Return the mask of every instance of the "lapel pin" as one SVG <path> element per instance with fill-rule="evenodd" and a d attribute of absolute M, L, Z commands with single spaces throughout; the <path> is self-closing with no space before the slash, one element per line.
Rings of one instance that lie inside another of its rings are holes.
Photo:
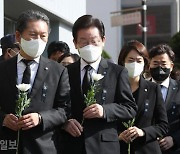
<path fill-rule="evenodd" d="M 146 92 L 149 90 L 145 89 L 143 90 Z"/>
<path fill-rule="evenodd" d="M 102 73 L 104 74 L 102 75 L 106 75 L 106 71 Z"/>
<path fill-rule="evenodd" d="M 48 70 L 48 67 L 45 67 L 44 70 Z"/>
<path fill-rule="evenodd" d="M 173 91 L 174 90 L 177 88 L 173 87 Z"/>

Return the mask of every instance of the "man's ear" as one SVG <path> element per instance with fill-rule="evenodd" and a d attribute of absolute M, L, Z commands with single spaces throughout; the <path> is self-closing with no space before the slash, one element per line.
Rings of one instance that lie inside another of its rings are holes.
<path fill-rule="evenodd" d="M 21 35 L 19 31 L 17 31 L 15 32 L 16 42 L 20 43 L 21 41 Z"/>
<path fill-rule="evenodd" d="M 76 42 L 74 38 L 73 41 L 73 42 L 76 49 L 78 49 L 77 43 Z"/>
<path fill-rule="evenodd" d="M 173 70 L 174 64 L 172 61 L 171 65 L 170 72 Z"/>
<path fill-rule="evenodd" d="M 102 40 L 103 44 L 103 48 L 105 45 L 106 37 L 104 36 Z"/>

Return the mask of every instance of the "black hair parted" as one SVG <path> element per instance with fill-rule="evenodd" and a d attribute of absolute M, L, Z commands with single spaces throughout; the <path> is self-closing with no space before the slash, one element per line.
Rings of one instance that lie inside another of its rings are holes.
<path fill-rule="evenodd" d="M 52 54 L 57 52 L 58 51 L 62 52 L 63 53 L 70 53 L 70 49 L 67 43 L 62 41 L 54 41 L 50 43 L 47 49 L 48 55 L 49 58 Z"/>
<path fill-rule="evenodd" d="M 17 21 L 17 23 L 16 30 L 20 32 L 21 34 L 27 27 L 27 23 L 31 21 L 34 21 L 41 20 L 47 23 L 49 30 L 50 33 L 50 22 L 48 16 L 43 13 L 39 11 L 33 10 L 28 10 L 23 12 L 22 12 L 19 17 Z"/>
<path fill-rule="evenodd" d="M 95 18 L 91 15 L 84 15 L 80 17 L 79 17 L 74 24 L 72 30 L 73 37 L 76 43 L 77 39 L 77 34 L 79 30 L 88 28 L 92 27 L 96 27 L 99 31 L 99 33 L 102 39 L 105 37 L 105 30 L 103 22 L 96 18 Z"/>
<path fill-rule="evenodd" d="M 165 44 L 160 44 L 151 48 L 149 54 L 149 58 L 151 59 L 156 56 L 158 55 L 165 54 L 166 53 L 169 57 L 172 62 L 176 61 L 175 60 L 175 54 L 172 50 L 172 49 L 169 45 Z"/>

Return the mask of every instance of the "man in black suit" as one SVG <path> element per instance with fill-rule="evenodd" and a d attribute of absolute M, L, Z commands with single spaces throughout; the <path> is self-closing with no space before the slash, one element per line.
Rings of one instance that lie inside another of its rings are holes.
<path fill-rule="evenodd" d="M 180 82 L 172 79 L 170 76 L 171 71 L 172 72 L 174 64 L 175 56 L 174 52 L 172 50 L 168 45 L 164 44 L 161 44 L 156 46 L 151 49 L 149 54 L 150 60 L 150 72 L 152 77 L 152 81 L 156 82 L 156 83 L 160 84 L 163 97 L 167 112 L 168 119 L 169 125 L 169 130 L 168 134 L 161 139 L 159 140 L 159 144 L 163 153 L 166 154 L 179 154 L 180 152 Z"/>
<path fill-rule="evenodd" d="M 0 153 L 15 153 L 15 147 L 18 129 L 20 133 L 19 153 L 24 154 L 57 154 L 58 150 L 57 143 L 59 126 L 60 126 L 66 121 L 67 117 L 66 110 L 67 112 L 70 101 L 70 89 L 67 70 L 61 65 L 53 61 L 47 59 L 41 56 L 48 40 L 49 30 L 49 19 L 45 14 L 38 11 L 28 10 L 30 11 L 23 12 L 19 17 L 17 23 L 16 38 L 20 46 L 20 54 L 5 62 L 1 63 L 0 68 L 1 75 L 0 76 L 0 140 L 1 145 Z M 16 85 L 23 83 L 28 83 L 32 86 L 29 92 L 29 96 L 31 100 L 29 107 L 24 110 L 22 117 L 16 117 L 15 112 L 16 101 L 18 92 Z M 28 72 L 29 76 L 29 80 L 24 81 L 25 72 Z M 26 62 L 31 62 L 27 64 Z"/>
<path fill-rule="evenodd" d="M 15 56 L 19 53 L 19 47 L 16 43 L 15 36 L 15 34 L 9 34 L 5 35 L 5 36 L 1 38 L 0 42 L 1 46 L 0 46 L 2 50 L 2 55 L 0 57 L 0 62 L 4 62 L 2 61 L 7 60 Z"/>
<path fill-rule="evenodd" d="M 70 154 L 74 153 L 79 154 L 119 154 L 120 150 L 117 129 L 117 120 L 123 121 L 134 117 L 136 113 L 136 106 L 134 102 L 128 80 L 127 70 L 124 67 L 113 64 L 100 57 L 104 46 L 105 40 L 105 32 L 103 23 L 98 19 L 94 18 L 90 15 L 85 15 L 79 18 L 78 18 L 74 25 L 72 30 L 73 34 L 75 47 L 79 50 L 80 55 L 81 59 L 73 64 L 67 66 L 69 75 L 71 91 L 71 95 L 72 107 L 71 105 L 72 116 L 65 125 L 64 128 L 65 129 L 64 138 L 63 154 Z M 84 101 L 84 94 L 87 95 L 88 86 L 84 88 L 87 83 L 85 82 L 89 73 L 89 78 L 91 78 L 92 73 L 102 74 L 103 78 L 97 82 L 99 82 L 98 92 L 96 94 L 96 102 L 89 106 L 86 105 Z"/>

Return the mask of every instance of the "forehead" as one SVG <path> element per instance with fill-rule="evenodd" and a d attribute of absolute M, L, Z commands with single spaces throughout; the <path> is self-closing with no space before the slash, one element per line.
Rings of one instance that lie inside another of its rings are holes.
<path fill-rule="evenodd" d="M 70 62 L 68 61 L 72 62 L 73 60 L 73 59 L 70 55 L 69 57 L 65 57 L 62 61 L 63 62 Z"/>
<path fill-rule="evenodd" d="M 151 61 L 171 61 L 168 55 L 169 54 L 163 53 L 165 54 L 157 55 L 151 59 L 153 60 Z"/>
<path fill-rule="evenodd" d="M 100 34 L 98 28 L 94 27 L 88 27 L 90 28 L 80 29 L 77 33 L 77 39 L 88 39 L 99 38 L 100 36 Z"/>
<path fill-rule="evenodd" d="M 48 32 L 48 26 L 46 22 L 41 20 L 32 20 L 34 21 L 29 21 L 27 22 L 27 26 L 25 30 L 23 31 L 37 31 L 44 32 Z"/>
<path fill-rule="evenodd" d="M 137 51 L 133 49 L 134 50 L 131 50 L 128 54 L 126 58 L 143 58 Z"/>

